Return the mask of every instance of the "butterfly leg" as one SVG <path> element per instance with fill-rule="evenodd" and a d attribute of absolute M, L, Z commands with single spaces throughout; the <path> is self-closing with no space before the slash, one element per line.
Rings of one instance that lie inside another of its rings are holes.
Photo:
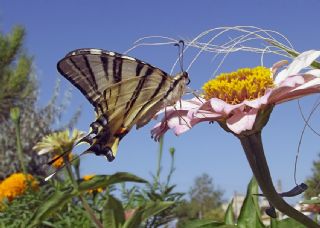
<path fill-rule="evenodd" d="M 189 123 L 183 118 L 184 117 L 179 114 L 179 110 L 174 106 L 174 108 L 176 112 L 177 114 L 178 112 L 179 120 L 179 124 L 182 125 L 182 121 L 181 123 L 182 120 L 191 130 L 191 127 Z"/>

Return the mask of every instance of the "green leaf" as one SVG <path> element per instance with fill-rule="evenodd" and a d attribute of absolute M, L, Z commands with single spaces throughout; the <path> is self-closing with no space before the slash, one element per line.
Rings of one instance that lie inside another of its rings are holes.
<path fill-rule="evenodd" d="M 110 185 L 119 183 L 124 182 L 131 182 L 146 183 L 147 181 L 141 178 L 129 173 L 123 172 L 119 172 L 112 175 L 97 175 L 90 179 L 91 180 L 81 181 L 78 188 L 80 192 L 84 192 L 90 189 L 105 188 L 109 186 Z"/>
<path fill-rule="evenodd" d="M 30 219 L 29 224 L 31 224 L 27 227 L 31 227 L 35 226 L 48 217 L 49 215 L 63 207 L 73 196 L 77 195 L 77 191 L 76 191 L 71 187 L 58 191 L 57 191 L 37 209 L 32 218 Z"/>
<path fill-rule="evenodd" d="M 291 227 L 298 228 L 305 228 L 305 226 L 299 223 L 293 219 L 291 218 L 285 218 L 287 219 L 279 220 L 275 219 L 271 219 L 271 223 L 270 228 L 293 228 Z"/>
<path fill-rule="evenodd" d="M 318 198 L 314 198 L 316 199 L 305 200 L 300 203 L 304 204 L 320 204 L 320 199 Z"/>
<path fill-rule="evenodd" d="M 118 228 L 122 227 L 123 222 L 124 224 L 125 219 L 124 210 L 121 201 L 120 201 L 111 195 L 108 195 L 108 198 L 103 209 L 103 215 L 102 213 L 103 223 L 104 227 L 113 228 Z"/>
<path fill-rule="evenodd" d="M 261 219 L 260 210 L 256 194 L 258 193 L 258 186 L 257 181 L 253 177 L 248 186 L 247 193 L 239 215 L 237 226 L 245 228 L 250 227 L 260 228 L 265 227 L 262 222 Z"/>
<path fill-rule="evenodd" d="M 154 216 L 170 207 L 175 203 L 173 202 L 149 202 L 144 205 L 140 206 L 135 212 L 132 217 L 127 220 L 124 225 L 123 228 L 135 228 L 139 226 L 143 221 L 153 216 Z"/>
<path fill-rule="evenodd" d="M 198 220 L 193 220 L 185 223 L 184 228 L 202 228 L 221 227 L 227 228 L 228 227 L 233 228 L 237 226 L 231 225 L 225 225 L 224 223 L 215 221 L 211 219 L 196 219 Z"/>
<path fill-rule="evenodd" d="M 142 220 L 143 221 L 148 218 L 153 216 L 165 210 L 175 204 L 173 203 L 175 202 L 170 202 L 166 201 L 168 202 L 150 202 L 146 204 L 143 211 Z"/>
<path fill-rule="evenodd" d="M 228 206 L 228 207 L 225 214 L 224 220 L 225 224 L 230 225 L 236 224 L 235 223 L 234 219 L 235 217 L 233 210 L 233 199 Z"/>
<path fill-rule="evenodd" d="M 134 228 L 139 227 L 139 226 L 142 222 L 143 207 L 141 207 L 137 209 L 132 216 L 133 217 L 131 217 L 124 223 L 123 228 Z"/>

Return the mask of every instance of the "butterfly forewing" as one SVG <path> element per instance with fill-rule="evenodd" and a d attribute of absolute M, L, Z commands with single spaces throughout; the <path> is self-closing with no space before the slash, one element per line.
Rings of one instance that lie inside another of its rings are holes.
<path fill-rule="evenodd" d="M 59 72 L 65 77 L 83 93 L 93 106 L 97 100 L 107 88 L 116 83 L 121 83 L 125 80 L 139 76 L 147 76 L 152 74 L 155 69 L 161 74 L 166 75 L 166 73 L 148 64 L 136 59 L 113 52 L 104 51 L 99 49 L 78 49 L 67 54 L 66 57 L 59 61 L 57 67 Z"/>
<path fill-rule="evenodd" d="M 113 160 L 112 156 L 116 154 L 117 146 L 122 137 L 129 132 L 133 125 L 137 125 L 137 128 L 142 126 L 149 122 L 152 117 L 165 105 L 172 105 L 182 96 L 188 76 L 186 71 L 174 78 L 159 69 L 139 60 L 113 52 L 110 52 L 98 49 L 78 49 L 70 53 L 58 63 L 58 69 L 60 73 L 81 91 L 95 108 L 97 115 L 97 120 L 90 125 L 95 127 L 96 136 L 92 139 L 86 137 L 85 141 L 90 142 L 91 147 L 88 149 L 98 155 L 106 155 L 109 160 Z M 113 155 L 109 155 L 111 150 Z"/>

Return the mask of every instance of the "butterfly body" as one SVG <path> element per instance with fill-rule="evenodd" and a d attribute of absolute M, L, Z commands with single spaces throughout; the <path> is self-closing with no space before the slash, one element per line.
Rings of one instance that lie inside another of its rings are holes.
<path fill-rule="evenodd" d="M 57 65 L 58 71 L 75 86 L 79 89 L 94 107 L 97 118 L 91 125 L 91 131 L 82 141 L 88 142 L 91 145 L 87 152 L 92 152 L 98 155 L 103 155 L 107 157 L 109 161 L 113 160 L 116 153 L 119 142 L 130 130 L 135 124 L 138 129 L 148 123 L 158 111 L 167 106 L 175 104 L 181 97 L 184 94 L 186 85 L 189 81 L 187 72 L 181 72 L 174 77 L 170 76 L 162 70 L 140 60 L 113 52 L 106 51 L 99 49 L 78 49 L 67 54 L 66 57 L 59 61 Z"/>

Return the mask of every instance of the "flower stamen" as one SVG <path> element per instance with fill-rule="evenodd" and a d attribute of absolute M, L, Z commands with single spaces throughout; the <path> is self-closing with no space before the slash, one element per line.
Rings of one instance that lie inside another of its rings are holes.
<path fill-rule="evenodd" d="M 260 97 L 264 95 L 267 89 L 275 87 L 274 86 L 271 69 L 261 66 L 253 68 L 241 68 L 234 72 L 228 73 L 223 73 L 205 83 L 202 88 L 204 92 L 204 96 L 206 100 L 213 98 L 217 98 L 225 101 L 230 104 L 238 104 L 246 100 L 253 100 Z"/>

